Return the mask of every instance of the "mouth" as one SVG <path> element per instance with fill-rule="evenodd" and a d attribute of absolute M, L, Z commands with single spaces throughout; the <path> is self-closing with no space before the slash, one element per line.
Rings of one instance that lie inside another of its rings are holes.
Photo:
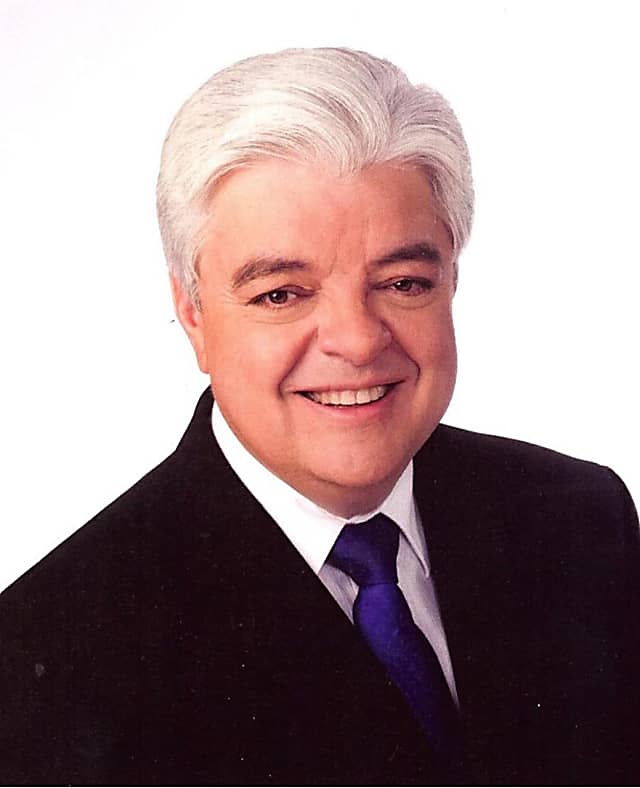
<path fill-rule="evenodd" d="M 333 406 L 350 407 L 366 405 L 376 402 L 385 397 L 396 384 L 387 384 L 367 388 L 348 390 L 308 391 L 304 391 L 298 392 L 303 396 L 312 401 L 325 406 Z"/>

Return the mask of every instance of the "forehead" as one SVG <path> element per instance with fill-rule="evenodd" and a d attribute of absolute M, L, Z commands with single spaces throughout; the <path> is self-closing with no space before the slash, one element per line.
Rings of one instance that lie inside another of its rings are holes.
<path fill-rule="evenodd" d="M 337 177 L 325 168 L 272 159 L 266 159 L 231 174 L 219 184 L 211 199 L 203 252 L 225 249 L 225 254 L 250 255 L 261 253 L 296 253 L 308 257 L 330 248 L 358 246 L 365 254 L 380 255 L 386 246 L 429 241 L 441 247 L 444 258 L 449 250 L 449 236 L 427 177 L 418 168 L 387 165 L 373 166 L 353 175 Z"/>

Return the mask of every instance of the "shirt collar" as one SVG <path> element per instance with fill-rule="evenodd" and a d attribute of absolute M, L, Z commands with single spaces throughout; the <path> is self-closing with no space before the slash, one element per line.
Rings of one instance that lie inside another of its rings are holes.
<path fill-rule="evenodd" d="M 241 481 L 280 527 L 314 572 L 318 574 L 346 522 L 362 522 L 381 512 L 390 518 L 399 526 L 428 575 L 428 564 L 424 534 L 413 498 L 413 462 L 409 462 L 385 501 L 373 511 L 347 519 L 339 517 L 323 509 L 305 497 L 262 465 L 242 444 L 228 425 L 215 401 L 212 412 L 212 427 L 214 435 L 226 459 Z"/>

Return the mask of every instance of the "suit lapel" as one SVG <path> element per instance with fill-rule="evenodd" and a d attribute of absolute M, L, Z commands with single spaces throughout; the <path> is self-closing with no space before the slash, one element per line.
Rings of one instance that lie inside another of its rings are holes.
<path fill-rule="evenodd" d="M 507 508 L 484 478 L 477 478 L 477 471 L 489 458 L 475 458 L 470 451 L 463 432 L 440 426 L 415 458 L 415 493 L 426 535 L 430 562 L 457 686 L 463 718 L 471 741 L 480 750 L 488 747 L 487 740 L 504 744 L 507 733 L 513 735 L 515 709 L 522 690 L 513 683 L 518 671 L 515 664 L 523 658 L 524 640 L 517 635 L 531 626 L 513 590 L 517 584 L 505 522 Z"/>
<path fill-rule="evenodd" d="M 174 456 L 183 477 L 191 487 L 192 516 L 197 525 L 204 548 L 197 551 L 193 574 L 207 578 L 216 567 L 216 584 L 227 589 L 225 614 L 242 626 L 247 662 L 252 659 L 261 664 L 255 691 L 268 696 L 274 725 L 294 732 L 300 724 L 314 731 L 308 747 L 331 752 L 332 766 L 341 781 L 368 782 L 367 778 L 394 781 L 400 776 L 409 783 L 423 778 L 428 756 L 422 734 L 402 698 L 330 594 L 277 525 L 235 475 L 213 438 L 210 425 L 211 397 L 208 391 L 200 400 L 193 419 Z M 213 630 L 204 637 L 215 638 Z M 360 762 L 363 772 L 356 773 Z"/>
<path fill-rule="evenodd" d="M 174 456 L 184 482 L 191 487 L 192 513 L 202 539 L 194 567 L 196 575 L 209 576 L 213 566 L 237 598 L 238 610 L 255 611 L 261 642 L 278 652 L 287 670 L 304 671 L 306 664 L 325 665 L 325 674 L 338 673 L 354 695 L 364 695 L 372 689 L 365 678 L 373 674 L 379 682 L 382 671 L 327 590 L 283 533 L 233 472 L 213 438 L 210 422 L 212 399 L 209 389 L 201 396 L 192 421 Z M 430 561 L 463 713 L 474 713 L 477 707 L 482 707 L 491 683 L 487 655 L 496 653 L 495 594 L 492 588 L 494 557 L 502 552 L 498 540 L 502 529 L 491 527 L 492 514 L 469 486 L 468 496 L 460 494 L 460 455 L 447 427 L 439 427 L 414 459 L 414 490 L 426 535 Z M 297 648 L 282 651 L 280 644 L 298 642 Z"/>

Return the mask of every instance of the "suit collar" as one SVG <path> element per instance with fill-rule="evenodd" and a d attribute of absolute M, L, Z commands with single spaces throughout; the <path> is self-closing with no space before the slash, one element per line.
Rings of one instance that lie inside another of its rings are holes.
<path fill-rule="evenodd" d="M 212 395 L 208 388 L 200 398 L 191 422 L 174 455 L 193 489 L 194 512 L 202 528 L 210 527 L 213 535 L 208 544 L 217 545 L 216 551 L 233 557 L 233 575 L 250 579 L 274 599 L 274 604 L 285 605 L 286 619 L 296 623 L 297 631 L 313 639 L 321 638 L 327 646 L 341 649 L 346 657 L 343 666 L 369 657 L 357 645 L 357 654 L 349 652 L 359 640 L 353 637 L 352 627 L 330 595 L 285 535 L 240 481 L 215 442 L 210 425 Z M 457 444 L 454 431 L 441 425 L 414 458 L 414 494 L 426 532 L 430 565 L 453 666 L 461 707 L 482 703 L 476 688 L 487 685 L 486 677 L 477 675 L 487 669 L 486 655 L 494 649 L 491 640 L 495 628 L 488 625 L 493 615 L 492 600 L 495 595 L 487 592 L 486 575 L 492 573 L 492 557 L 499 549 L 494 542 L 501 529 L 487 527 L 488 512 L 484 511 L 470 486 L 468 495 L 461 494 L 462 450 Z M 201 555 L 202 571 L 207 572 L 213 557 L 204 550 Z M 211 512 L 222 512 L 225 521 L 213 520 Z"/>
<path fill-rule="evenodd" d="M 328 695 L 339 692 L 346 702 L 335 709 L 345 730 L 360 729 L 367 740 L 367 750 L 378 763 L 397 763 L 402 756 L 409 771 L 413 764 L 430 764 L 424 737 L 397 689 L 387 681 L 385 673 L 327 590 L 280 529 L 233 472 L 216 443 L 210 425 L 212 396 L 208 391 L 201 397 L 189 428 L 173 456 L 172 476 L 181 476 L 187 489 L 190 513 L 205 547 L 198 550 L 191 570 L 204 588 L 202 605 L 209 605 L 215 594 L 223 594 L 226 614 L 250 636 L 247 647 L 254 661 L 271 666 L 305 688 L 305 698 L 309 708 L 325 708 Z M 489 499 L 483 499 L 484 479 L 470 479 L 478 459 L 458 431 L 440 426 L 414 458 L 414 492 L 427 537 L 430 565 L 451 658 L 463 720 L 470 742 L 477 742 L 509 708 L 511 693 L 506 662 L 514 652 L 504 648 L 504 636 L 514 616 L 504 603 L 503 585 L 505 574 L 495 557 L 503 555 L 501 541 L 504 531 Z M 200 642 L 212 640 L 216 633 L 200 630 Z M 206 627 L 206 617 L 194 615 L 194 627 Z"/>
<path fill-rule="evenodd" d="M 440 425 L 414 459 L 416 471 L 415 496 L 426 528 L 431 568 L 456 681 L 461 709 L 470 725 L 491 729 L 491 719 L 500 713 L 500 697 L 504 700 L 504 709 L 515 692 L 508 682 L 508 676 L 514 672 L 509 661 L 516 656 L 520 647 L 514 640 L 513 623 L 518 620 L 523 627 L 526 612 L 517 608 L 517 603 L 508 591 L 517 584 L 510 561 L 510 545 L 505 524 L 508 515 L 488 480 L 478 468 L 495 466 L 495 459 L 491 454 L 476 456 L 476 436 Z"/>
<path fill-rule="evenodd" d="M 387 681 L 380 666 L 325 587 L 281 530 L 238 478 L 215 441 L 210 424 L 212 393 L 207 389 L 200 398 L 190 424 L 173 457 L 179 468 L 189 467 L 190 476 L 184 481 L 190 485 L 194 521 L 211 535 L 207 543 L 213 545 L 210 553 L 202 552 L 198 571 L 203 575 L 211 574 L 211 565 L 215 563 L 224 574 L 226 585 L 237 593 L 245 595 L 247 586 L 258 591 L 272 614 L 252 623 L 258 640 L 274 642 L 281 651 L 281 660 L 300 663 L 300 670 L 308 670 L 304 657 L 325 663 L 340 674 L 341 680 L 355 691 L 378 681 L 392 697 L 396 706 L 395 689 Z M 298 650 L 282 650 L 282 643 L 297 643 L 302 647 Z M 221 565 L 220 554 L 228 559 L 228 564 Z M 275 619 L 272 611 L 279 611 Z"/>

